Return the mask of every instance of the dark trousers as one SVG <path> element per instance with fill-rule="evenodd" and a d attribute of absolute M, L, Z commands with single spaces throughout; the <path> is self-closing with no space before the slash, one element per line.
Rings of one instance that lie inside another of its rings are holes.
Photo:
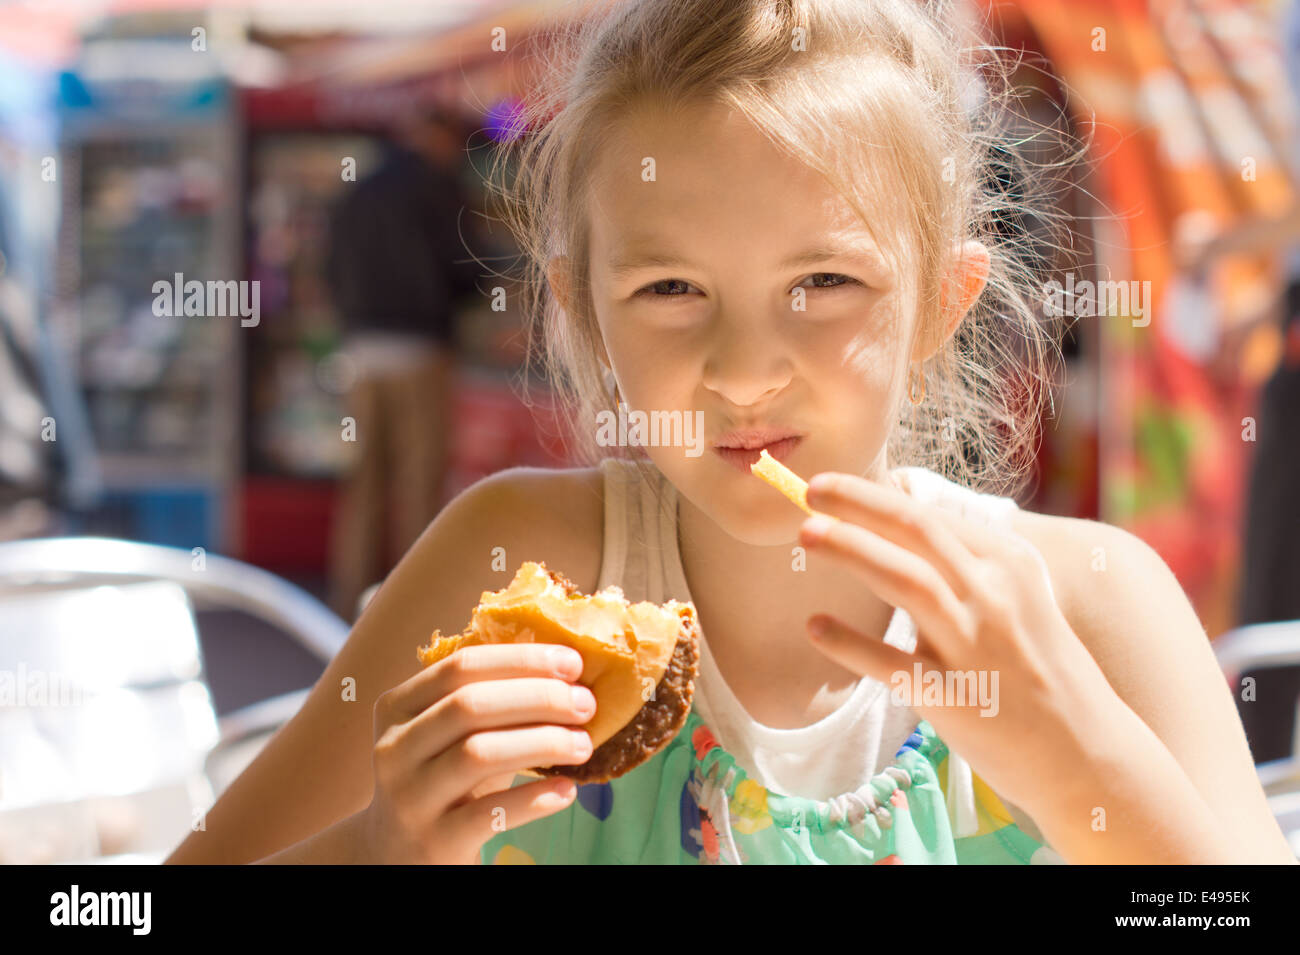
<path fill-rule="evenodd" d="M 1257 422 L 1257 446 L 1250 479 L 1245 526 L 1244 557 L 1238 612 L 1239 624 L 1300 620 L 1300 367 L 1288 367 L 1284 359 L 1262 390 Z M 1238 706 L 1256 763 L 1290 755 L 1297 700 L 1300 695 L 1300 667 L 1286 667 L 1245 673 L 1256 680 L 1256 700 L 1244 703 L 1237 689 Z M 1300 321 L 1300 283 L 1293 283 L 1288 290 L 1286 309 L 1288 327 Z"/>
<path fill-rule="evenodd" d="M 347 621 L 355 620 L 358 598 L 369 585 L 381 582 L 437 514 L 451 454 L 453 365 L 450 353 L 443 350 L 403 370 L 361 376 L 353 388 L 346 404 L 356 426 L 356 461 L 343 482 L 332 537 L 331 568 L 332 587 L 331 604 Z"/>

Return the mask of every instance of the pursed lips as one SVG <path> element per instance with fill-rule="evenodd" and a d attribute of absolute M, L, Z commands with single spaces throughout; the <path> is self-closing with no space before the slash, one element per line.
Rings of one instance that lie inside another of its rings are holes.
<path fill-rule="evenodd" d="M 714 451 L 727 463 L 748 474 L 752 465 L 760 459 L 761 451 L 765 448 L 772 457 L 783 462 L 787 459 L 802 440 L 802 436 L 789 430 L 777 431 L 756 431 L 734 432 L 721 436 L 714 444 Z"/>

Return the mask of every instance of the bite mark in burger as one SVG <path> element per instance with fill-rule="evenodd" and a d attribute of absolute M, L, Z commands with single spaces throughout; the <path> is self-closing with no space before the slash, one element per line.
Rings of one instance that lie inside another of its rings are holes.
<path fill-rule="evenodd" d="M 698 671 L 698 624 L 694 605 L 673 600 L 657 605 L 649 602 L 629 603 L 616 585 L 586 597 L 568 580 L 542 563 L 525 562 L 505 590 L 483 592 L 466 631 L 445 637 L 435 630 L 428 646 L 416 649 L 420 663 L 427 667 L 465 646 L 490 643 L 552 643 L 573 647 L 583 658 L 583 671 L 577 681 L 591 690 L 596 700 L 596 713 L 583 727 L 592 739 L 593 752 L 584 764 L 534 767 L 522 773 L 534 776 L 565 776 L 583 784 L 609 781 L 647 761 L 677 735 L 689 715 Z"/>

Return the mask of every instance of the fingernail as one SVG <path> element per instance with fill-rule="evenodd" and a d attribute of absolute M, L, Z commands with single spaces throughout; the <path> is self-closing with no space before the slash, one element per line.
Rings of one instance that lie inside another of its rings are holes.
<path fill-rule="evenodd" d="M 571 678 L 581 675 L 583 665 L 581 656 L 574 650 L 564 647 L 553 647 L 547 651 L 554 671 L 560 678 Z"/>
<path fill-rule="evenodd" d="M 584 760 L 591 755 L 592 749 L 590 736 L 584 731 L 579 731 L 572 734 L 572 750 L 574 758 Z"/>
<path fill-rule="evenodd" d="M 809 621 L 808 625 L 809 629 L 813 636 L 822 636 L 828 631 L 827 623 L 824 618 L 814 617 Z"/>
<path fill-rule="evenodd" d="M 566 801 L 572 798 L 576 792 L 576 784 L 571 780 L 566 778 L 554 786 L 552 790 L 555 795 Z"/>
<path fill-rule="evenodd" d="M 576 713 L 584 715 L 588 714 L 594 710 L 593 694 L 585 687 L 578 685 L 571 687 L 571 695 L 573 708 Z"/>
<path fill-rule="evenodd" d="M 805 520 L 803 526 L 804 531 L 811 536 L 820 538 L 825 536 L 828 532 L 833 522 L 828 516 L 821 514 L 814 514 Z"/>

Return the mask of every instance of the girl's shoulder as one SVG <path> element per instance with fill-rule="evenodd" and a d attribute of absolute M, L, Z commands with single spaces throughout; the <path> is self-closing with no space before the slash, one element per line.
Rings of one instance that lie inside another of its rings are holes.
<path fill-rule="evenodd" d="M 486 477 L 464 491 L 452 504 L 466 510 L 467 521 L 479 528 L 481 545 L 490 549 L 501 546 L 505 563 L 512 570 L 526 561 L 544 562 L 548 568 L 560 572 L 586 594 L 594 591 L 599 578 L 603 547 L 604 515 L 603 475 L 599 467 L 556 469 L 523 466 L 510 468 Z"/>
<path fill-rule="evenodd" d="M 1017 508 L 1009 513 L 1008 522 L 1011 530 L 1034 546 L 1044 559 L 1058 605 L 1069 616 L 1068 606 L 1072 604 L 1075 596 L 1074 589 L 1079 573 L 1077 562 L 1081 547 L 1086 551 L 1088 539 L 1104 536 L 1109 525 Z M 1079 525 L 1095 525 L 1096 529 L 1084 526 Z"/>
<path fill-rule="evenodd" d="M 1044 514 L 1018 508 L 1009 514 L 1010 529 L 1033 545 L 1044 559 L 1057 603 L 1069 623 L 1090 650 L 1105 650 L 1103 644 L 1122 632 L 1109 624 L 1117 617 L 1125 617 L 1135 602 L 1150 603 L 1153 585 L 1159 584 L 1161 595 L 1176 603 L 1183 596 L 1165 561 L 1138 536 L 1122 528 L 1096 520 Z"/>

